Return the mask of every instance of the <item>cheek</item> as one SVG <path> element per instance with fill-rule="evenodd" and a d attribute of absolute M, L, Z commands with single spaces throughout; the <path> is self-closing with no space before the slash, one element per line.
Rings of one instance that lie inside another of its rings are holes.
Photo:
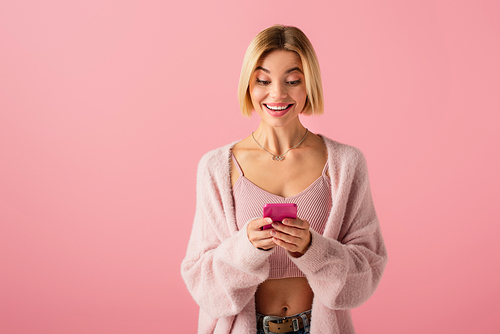
<path fill-rule="evenodd" d="M 250 94 L 252 102 L 255 108 L 258 105 L 260 105 L 260 102 L 264 99 L 265 95 L 266 95 L 264 90 L 259 87 L 255 86 L 250 88 Z"/>
<path fill-rule="evenodd" d="M 307 97 L 307 93 L 305 89 L 297 91 L 295 97 L 296 95 L 296 101 L 300 103 L 301 104 L 305 104 L 306 99 Z"/>

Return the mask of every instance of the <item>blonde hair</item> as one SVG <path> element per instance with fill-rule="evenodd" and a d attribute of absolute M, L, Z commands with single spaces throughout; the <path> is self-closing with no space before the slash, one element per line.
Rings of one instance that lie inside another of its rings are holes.
<path fill-rule="evenodd" d="M 301 60 L 304 73 L 307 96 L 306 103 L 302 112 L 303 115 L 322 114 L 324 110 L 323 94 L 319 63 L 315 52 L 312 45 L 304 33 L 299 29 L 292 26 L 274 25 L 258 33 L 250 44 L 245 54 L 241 71 L 238 89 L 238 98 L 241 111 L 244 116 L 250 117 L 254 109 L 249 90 L 249 85 L 251 77 L 256 68 L 259 61 L 269 53 L 276 50 L 282 50 L 296 52 L 299 56 Z"/>

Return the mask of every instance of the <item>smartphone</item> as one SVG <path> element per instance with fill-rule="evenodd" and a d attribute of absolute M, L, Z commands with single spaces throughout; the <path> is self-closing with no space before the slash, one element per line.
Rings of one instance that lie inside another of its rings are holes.
<path fill-rule="evenodd" d="M 297 205 L 294 203 L 269 203 L 264 206 L 263 211 L 263 217 L 265 218 L 269 217 L 275 222 L 282 222 L 283 219 L 288 218 L 297 219 Z M 272 228 L 272 224 L 269 224 L 262 227 L 263 230 Z"/>

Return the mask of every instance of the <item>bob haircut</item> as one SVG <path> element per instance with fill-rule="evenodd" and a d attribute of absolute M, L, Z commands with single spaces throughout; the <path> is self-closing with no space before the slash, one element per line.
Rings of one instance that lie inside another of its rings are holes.
<path fill-rule="evenodd" d="M 248 48 L 245 54 L 238 87 L 238 98 L 241 111 L 244 116 L 250 117 L 254 109 L 249 90 L 249 85 L 252 75 L 256 68 L 259 61 L 268 54 L 276 50 L 282 50 L 296 52 L 299 56 L 301 60 L 304 73 L 307 96 L 306 102 L 301 113 L 305 115 L 322 114 L 324 110 L 323 94 L 319 63 L 315 52 L 309 40 L 301 30 L 292 26 L 274 25 L 265 29 L 255 36 Z"/>

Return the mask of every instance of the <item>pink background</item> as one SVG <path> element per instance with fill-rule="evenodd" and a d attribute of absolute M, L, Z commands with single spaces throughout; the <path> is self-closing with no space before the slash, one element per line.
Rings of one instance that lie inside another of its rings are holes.
<path fill-rule="evenodd" d="M 357 333 L 497 333 L 500 327 L 500 265 L 499 153 L 500 97 L 500 7 L 497 1 L 399 1 L 180 1 L 173 5 L 166 1 L 111 0 L 51 1 L 2 1 L 0 8 L 0 329 L 1 333 L 195 333 L 198 309 L 180 277 L 180 263 L 184 255 L 194 213 L 196 167 L 202 153 L 248 135 L 257 126 L 257 117 L 248 120 L 239 114 L 236 91 L 243 55 L 254 34 L 277 22 L 301 27 L 314 44 L 322 67 L 326 108 L 325 116 L 304 118 L 303 123 L 313 131 L 361 148 L 368 159 L 373 194 L 389 253 L 389 264 L 378 291 L 365 305 L 353 311 Z"/>

